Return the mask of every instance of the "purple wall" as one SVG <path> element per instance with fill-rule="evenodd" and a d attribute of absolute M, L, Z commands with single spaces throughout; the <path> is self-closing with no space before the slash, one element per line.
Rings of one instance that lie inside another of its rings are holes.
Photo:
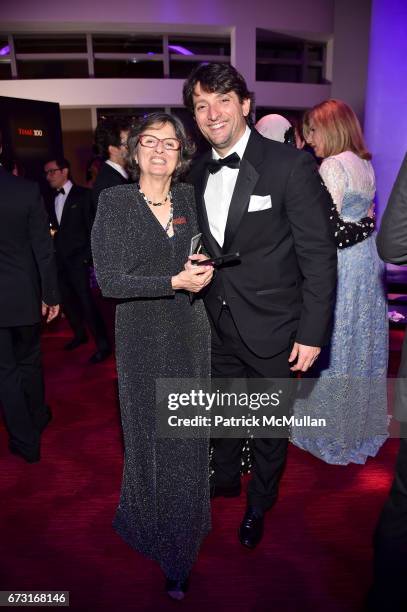
<path fill-rule="evenodd" d="M 376 171 L 377 183 L 377 211 L 379 219 L 385 207 L 396 176 L 407 148 L 407 0 L 373 0 L 368 80 L 365 115 L 365 133 L 368 145 L 373 154 L 373 163 Z"/>
<path fill-rule="evenodd" d="M 244 26 L 248 24 L 256 24 L 260 27 L 271 27 L 314 32 L 332 32 L 334 0 L 251 0 L 206 0 L 202 2 L 187 0 L 158 0 L 154 2 L 131 0 L 87 0 L 72 0 L 68 3 L 55 0 L 3 0 L 0 4 L 0 21 L 7 22 L 33 23 L 38 22 L 86 22 L 90 23 L 187 24 L 237 26 Z"/>

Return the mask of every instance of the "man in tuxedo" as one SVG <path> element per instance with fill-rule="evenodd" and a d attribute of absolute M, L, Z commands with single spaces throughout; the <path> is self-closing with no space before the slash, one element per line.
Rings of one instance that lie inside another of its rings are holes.
<path fill-rule="evenodd" d="M 388 497 L 381 513 L 374 537 L 374 582 L 369 597 L 368 612 L 405 612 L 407 608 L 407 586 L 406 582 L 407 570 L 407 335 L 405 335 L 400 366 L 395 386 L 394 415 L 400 422 L 400 446 L 396 464 L 394 480 Z M 401 265 L 407 265 L 407 156 L 406 154 L 382 219 L 377 238 L 378 255 L 386 262 Z"/>
<path fill-rule="evenodd" d="M 37 184 L 9 174 L 0 164 L 0 398 L 9 435 L 9 450 L 32 464 L 40 460 L 40 435 L 51 418 L 51 412 L 45 404 L 40 345 L 41 314 L 47 317 L 47 323 L 55 318 L 59 311 L 59 298 L 55 262 L 45 209 Z"/>
<path fill-rule="evenodd" d="M 98 154 L 104 161 L 99 171 L 92 189 L 92 199 L 94 211 L 96 211 L 100 193 L 103 189 L 129 183 L 129 177 L 126 170 L 127 140 L 130 127 L 130 120 L 125 117 L 107 117 L 100 122 L 95 131 L 95 145 Z"/>
<path fill-rule="evenodd" d="M 336 283 L 336 248 L 329 224 L 329 213 L 332 203 L 310 155 L 265 138 L 250 127 L 251 97 L 243 77 L 231 66 L 224 64 L 206 64 L 195 69 L 183 86 L 184 103 L 193 113 L 198 127 L 213 149 L 197 161 L 188 178 L 195 186 L 197 212 L 205 248 L 212 257 L 239 251 L 240 261 L 219 268 L 205 295 L 205 302 L 212 326 L 212 375 L 216 378 L 286 378 L 308 370 L 317 358 L 321 348 L 330 338 Z M 252 439 L 252 478 L 248 486 L 247 509 L 239 530 L 241 544 L 253 549 L 262 538 L 264 513 L 275 503 L 280 478 L 284 467 L 288 440 L 280 438 Z M 214 443 L 212 494 L 230 497 L 240 495 L 241 439 L 216 439 Z"/>
<path fill-rule="evenodd" d="M 48 183 L 55 191 L 48 207 L 51 223 L 54 230 L 54 244 L 56 256 L 59 282 L 63 308 L 74 334 L 74 338 L 65 345 L 65 350 L 73 350 L 88 341 L 86 326 L 88 327 L 95 341 L 97 350 L 90 358 L 91 363 L 101 363 L 112 353 L 105 325 L 91 292 L 89 270 L 91 263 L 91 252 L 90 237 L 93 220 L 93 211 L 89 190 L 73 184 L 69 177 L 70 165 L 66 158 L 48 160 L 44 168 Z"/>

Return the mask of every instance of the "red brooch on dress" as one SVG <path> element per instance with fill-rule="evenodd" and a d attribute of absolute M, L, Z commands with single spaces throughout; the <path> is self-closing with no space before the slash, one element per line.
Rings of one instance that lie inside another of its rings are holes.
<path fill-rule="evenodd" d="M 187 222 L 186 217 L 184 216 L 179 217 L 173 218 L 173 222 L 172 220 L 173 225 L 177 225 L 186 224 Z"/>

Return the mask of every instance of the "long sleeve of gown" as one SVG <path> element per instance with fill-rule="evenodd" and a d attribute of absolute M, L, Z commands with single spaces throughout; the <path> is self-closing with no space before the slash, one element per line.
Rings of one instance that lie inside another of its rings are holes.
<path fill-rule="evenodd" d="M 374 220 L 369 217 L 365 217 L 356 222 L 348 221 L 344 221 L 340 215 L 345 191 L 347 178 L 341 163 L 337 160 L 329 158 L 322 163 L 320 170 L 320 174 L 333 200 L 333 204 L 330 214 L 330 220 L 332 225 L 337 246 L 340 250 L 346 248 L 363 241 L 374 231 L 375 225 Z"/>
<path fill-rule="evenodd" d="M 330 218 L 333 227 L 336 244 L 339 249 L 343 249 L 354 245 L 364 240 L 371 235 L 375 228 L 375 223 L 373 218 L 369 217 L 364 217 L 357 222 L 345 221 L 343 219 L 338 212 L 334 204 L 331 209 Z"/>
<path fill-rule="evenodd" d="M 143 262 L 140 260 L 140 275 L 135 271 L 128 271 L 126 264 L 126 254 L 128 245 L 125 244 L 126 226 L 126 220 L 123 213 L 120 200 L 112 195 L 113 189 L 101 193 L 96 216 L 91 235 L 92 251 L 95 271 L 98 283 L 104 296 L 121 299 L 132 298 L 174 296 L 174 291 L 171 284 L 171 276 L 158 276 L 144 275 L 141 272 Z"/>

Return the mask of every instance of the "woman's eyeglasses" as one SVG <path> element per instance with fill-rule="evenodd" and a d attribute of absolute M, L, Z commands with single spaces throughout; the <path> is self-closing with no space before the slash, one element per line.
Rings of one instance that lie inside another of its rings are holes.
<path fill-rule="evenodd" d="M 156 148 L 160 141 L 163 145 L 163 149 L 170 151 L 175 151 L 181 149 L 181 144 L 179 140 L 175 138 L 168 138 L 160 139 L 156 137 L 147 134 L 139 135 L 139 142 L 141 146 L 149 148 Z"/>

